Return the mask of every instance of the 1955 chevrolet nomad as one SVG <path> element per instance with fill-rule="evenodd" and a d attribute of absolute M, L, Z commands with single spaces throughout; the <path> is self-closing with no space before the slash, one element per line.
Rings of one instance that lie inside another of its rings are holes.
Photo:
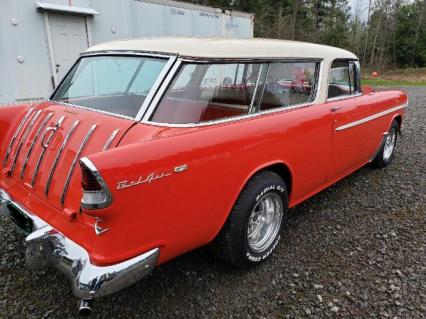
<path fill-rule="evenodd" d="M 149 38 L 113 42 L 97 45 L 84 52 L 49 99 L 41 104 L 6 107 L 0 109 L 1 162 L 0 187 L 2 213 L 8 216 L 26 233 L 26 263 L 30 270 L 52 265 L 70 277 L 74 294 L 82 300 L 80 313 L 89 312 L 92 298 L 110 294 L 135 282 L 160 265 L 181 254 L 210 243 L 222 258 L 239 267 L 252 267 L 264 261 L 277 246 L 289 209 L 371 161 L 378 167 L 385 167 L 392 159 L 407 102 L 406 93 L 399 91 L 376 92 L 360 86 L 360 69 L 357 57 L 346 50 L 306 43 L 257 39 L 251 40 L 169 38 Z"/>

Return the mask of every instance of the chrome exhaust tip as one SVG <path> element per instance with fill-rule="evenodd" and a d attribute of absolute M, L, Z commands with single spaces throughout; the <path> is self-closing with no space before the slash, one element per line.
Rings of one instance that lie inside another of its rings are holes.
<path fill-rule="evenodd" d="M 93 300 L 82 299 L 79 304 L 78 315 L 81 317 L 88 317 L 90 316 L 92 312 Z"/>

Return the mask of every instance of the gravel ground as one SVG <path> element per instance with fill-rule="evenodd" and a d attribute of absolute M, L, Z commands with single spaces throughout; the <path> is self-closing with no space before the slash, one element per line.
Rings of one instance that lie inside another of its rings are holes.
<path fill-rule="evenodd" d="M 137 317 L 152 318 L 198 318 L 202 317 L 271 318 L 323 317 L 360 318 L 426 318 L 426 146 L 426 88 L 407 88 L 411 102 L 406 121 L 404 135 L 397 150 L 395 161 L 387 169 L 377 170 L 367 166 L 292 210 L 289 227 L 273 257 L 261 267 L 247 271 L 236 270 L 216 259 L 208 249 L 200 249 L 179 258 L 155 270 L 150 277 L 121 292 L 96 302 L 94 317 L 105 318 Z M 55 271 L 47 271 L 35 274 L 25 270 L 22 240 L 12 225 L 2 217 L 0 225 L 0 318 L 75 317 L 76 302 L 71 293 L 67 280 Z"/>

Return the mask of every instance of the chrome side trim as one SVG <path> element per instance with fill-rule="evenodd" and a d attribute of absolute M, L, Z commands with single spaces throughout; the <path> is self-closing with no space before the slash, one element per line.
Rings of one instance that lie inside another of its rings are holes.
<path fill-rule="evenodd" d="M 358 93 L 355 93 L 347 95 L 343 95 L 336 97 L 331 98 L 327 98 L 326 102 L 331 102 L 340 100 L 344 100 L 356 97 L 362 96 L 362 93 L 356 92 Z"/>
<path fill-rule="evenodd" d="M 164 79 L 171 69 L 173 65 L 176 61 L 177 60 L 177 56 L 173 56 L 169 58 L 169 59 L 158 76 L 151 89 L 140 108 L 135 118 L 138 121 L 140 121 L 147 110 L 152 101 L 160 87 Z"/>
<path fill-rule="evenodd" d="M 22 179 L 24 175 L 28 162 L 30 156 L 31 156 L 33 148 L 40 135 L 40 134 L 42 131 L 46 126 L 53 114 L 53 112 L 47 115 L 38 129 L 34 137 L 28 150 L 27 154 L 25 158 L 24 163 L 21 170 L 20 177 Z"/>
<path fill-rule="evenodd" d="M 77 298 L 88 300 L 105 296 L 125 288 L 140 280 L 151 272 L 157 263 L 160 252 L 159 248 L 155 247 L 148 251 L 121 262 L 107 266 L 99 266 L 95 265 L 91 262 L 89 253 L 81 246 L 55 229 L 49 224 L 25 209 L 18 203 L 13 200 L 3 189 L 0 189 L 0 213 L 12 219 L 8 207 L 12 206 L 32 221 L 33 228 L 29 235 L 25 238 L 26 249 L 25 260 L 27 268 L 31 270 L 43 269 L 48 266 L 52 266 L 64 274 L 70 280 L 73 293 Z"/>
<path fill-rule="evenodd" d="M 181 64 L 182 64 L 182 59 L 178 58 L 162 83 L 147 109 L 142 118 L 142 121 L 148 121 L 155 110 L 160 100 L 162 99 L 165 92 L 171 83 L 175 75 L 179 69 Z"/>
<path fill-rule="evenodd" d="M 99 225 L 103 220 L 101 218 L 97 217 L 96 219 L 95 217 L 95 223 L 94 227 L 96 235 L 99 236 L 105 233 L 111 229 L 109 228 L 103 228 Z"/>
<path fill-rule="evenodd" d="M 11 149 L 15 141 L 23 126 L 34 109 L 34 107 L 31 107 L 27 112 L 23 119 L 21 121 L 12 138 L 7 149 L 5 157 L 3 161 L 3 167 L 5 167 L 10 154 Z"/>
<path fill-rule="evenodd" d="M 105 144 L 103 148 L 103 151 L 108 150 L 112 142 L 116 136 L 117 134 L 117 133 L 121 130 L 117 129 L 115 130 L 114 130 L 109 138 Z"/>
<path fill-rule="evenodd" d="M 255 87 L 252 98 L 249 105 L 248 114 L 252 113 L 253 108 L 256 98 L 260 79 L 263 72 L 264 64 L 261 64 L 259 69 Z M 270 64 L 268 64 L 267 67 L 268 67 L 267 72 L 269 72 Z M 266 78 L 263 80 L 266 82 Z M 264 87 L 266 84 L 266 83 L 264 83 Z M 263 94 L 263 89 L 262 91 L 262 96 Z M 262 102 L 260 101 L 259 101 L 260 103 Z"/>
<path fill-rule="evenodd" d="M 81 144 L 74 158 L 67 176 L 66 181 L 63 188 L 60 201 L 62 205 L 64 204 L 66 195 L 68 191 L 69 184 L 73 173 L 78 160 L 80 156 L 82 151 L 84 150 L 85 146 L 92 135 L 97 126 L 95 123 L 94 125 L 92 125 Z"/>
<path fill-rule="evenodd" d="M 31 120 L 31 121 L 27 127 L 21 139 L 17 149 L 14 156 L 12 163 L 12 166 L 8 173 L 9 176 L 12 175 L 16 166 L 17 160 L 25 140 L 26 140 L 31 130 L 39 116 L 41 112 L 41 110 L 38 110 L 34 115 Z"/>
<path fill-rule="evenodd" d="M 78 108 L 90 111 L 107 115 L 117 118 L 124 119 L 128 120 L 135 121 L 135 119 L 129 116 L 128 116 L 117 114 L 102 110 L 94 109 L 87 107 L 79 105 L 77 105 L 61 101 L 57 101 L 49 99 L 47 101 L 51 103 L 77 108 Z"/>
<path fill-rule="evenodd" d="M 69 140 L 71 136 L 80 122 L 79 120 L 76 120 L 72 125 L 63 141 L 63 142 L 58 151 L 49 173 L 48 179 L 45 188 L 45 196 L 47 196 L 49 192 L 50 188 L 51 181 L 54 174 L 59 160 L 62 155 L 63 151 L 68 143 Z"/>
<path fill-rule="evenodd" d="M 175 54 L 173 53 L 167 53 L 151 51 L 135 50 L 100 50 L 98 51 L 87 51 L 80 53 L 81 58 L 82 57 L 91 56 L 109 56 L 113 55 L 124 56 L 140 56 L 144 57 L 165 58 L 170 58 L 171 56 L 175 56 Z"/>
<path fill-rule="evenodd" d="M 42 150 L 36 165 L 35 168 L 31 182 L 31 186 L 34 186 L 35 181 L 38 175 L 39 169 L 42 161 L 46 152 L 47 148 L 43 147 L 42 146 Z M 58 121 L 56 125 L 55 126 L 57 130 L 62 124 L 65 118 L 65 116 L 62 116 Z M 49 136 L 49 137 L 47 141 L 46 140 L 46 144 L 49 144 L 51 140 L 55 134 L 56 130 Z M 42 138 L 42 143 L 45 136 L 48 132 L 51 132 L 48 130 L 46 130 L 45 133 Z"/>
<path fill-rule="evenodd" d="M 346 129 L 365 123 L 383 116 L 401 109 L 405 108 L 408 104 L 406 103 L 378 113 L 377 113 L 362 119 L 343 125 L 336 128 L 334 129 L 337 131 L 345 130 Z"/>

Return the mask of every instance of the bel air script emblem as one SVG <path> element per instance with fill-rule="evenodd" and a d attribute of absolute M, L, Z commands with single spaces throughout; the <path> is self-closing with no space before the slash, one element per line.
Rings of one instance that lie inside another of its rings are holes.
<path fill-rule="evenodd" d="M 117 190 L 139 185 L 144 184 L 149 184 L 155 181 L 172 175 L 172 173 L 170 172 L 163 172 L 158 174 L 156 173 L 150 173 L 149 175 L 145 176 L 140 176 L 137 180 L 127 181 L 129 180 L 119 181 L 117 184 Z M 188 164 L 183 164 L 185 165 L 178 166 L 174 168 L 174 172 L 176 173 L 180 173 L 184 171 L 188 168 Z"/>

